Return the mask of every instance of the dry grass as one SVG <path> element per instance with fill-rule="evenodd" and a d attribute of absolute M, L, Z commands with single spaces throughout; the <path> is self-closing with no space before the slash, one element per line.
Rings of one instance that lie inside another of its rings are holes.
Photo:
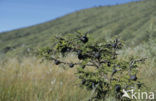
<path fill-rule="evenodd" d="M 1 63 L 0 68 L 0 101 L 81 101 L 85 99 L 86 99 L 89 94 L 86 90 L 79 87 L 78 84 L 76 76 L 74 74 L 75 69 L 69 69 L 65 70 L 52 64 L 52 63 L 47 62 L 41 63 L 39 62 L 41 61 L 35 58 L 25 58 L 20 61 L 16 59 L 11 59 L 6 62 Z"/>

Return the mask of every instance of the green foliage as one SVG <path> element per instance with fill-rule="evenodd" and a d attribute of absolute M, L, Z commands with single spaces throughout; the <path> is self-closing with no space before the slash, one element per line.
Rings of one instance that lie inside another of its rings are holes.
<path fill-rule="evenodd" d="M 84 35 L 79 32 L 78 33 L 75 37 L 73 36 L 71 37 L 70 35 L 63 38 L 61 37 L 56 37 L 55 39 L 55 43 L 52 48 L 46 48 L 39 50 L 38 55 L 45 58 L 45 59 L 52 60 L 54 61 L 56 65 L 62 64 L 67 65 L 71 68 L 72 68 L 76 65 L 78 65 L 77 72 L 76 74 L 81 81 L 81 87 L 85 87 L 89 90 L 93 90 L 95 95 L 91 96 L 91 100 L 94 99 L 104 99 L 109 96 L 113 96 L 117 98 L 118 99 L 122 99 L 122 89 L 128 90 L 132 88 L 133 87 L 136 89 L 144 89 L 143 83 L 142 82 L 138 77 L 138 62 L 142 62 L 146 59 L 135 59 L 132 57 L 128 60 L 130 61 L 123 60 L 119 60 L 118 57 L 118 50 L 122 49 L 123 46 L 121 42 L 118 38 L 115 38 L 114 41 L 108 41 L 110 42 L 105 41 L 101 42 L 95 41 L 94 40 L 90 41 L 90 39 L 87 34 Z M 74 64 L 72 61 L 72 63 L 64 61 L 61 60 L 62 57 L 67 57 L 69 53 L 72 53 L 76 55 L 78 60 Z"/>

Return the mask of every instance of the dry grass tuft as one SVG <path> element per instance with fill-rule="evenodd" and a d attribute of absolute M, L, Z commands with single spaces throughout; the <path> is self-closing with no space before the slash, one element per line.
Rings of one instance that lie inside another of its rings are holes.
<path fill-rule="evenodd" d="M 75 69 L 69 69 L 65 70 L 61 68 L 56 66 L 52 63 L 46 62 L 40 63 L 40 60 L 39 60 L 35 58 L 25 58 L 21 60 L 15 59 L 9 59 L 8 61 L 1 63 L 0 68 L 0 101 L 80 101 L 85 100 L 89 93 L 86 90 L 79 87 L 78 84 L 76 76 L 74 74 Z"/>

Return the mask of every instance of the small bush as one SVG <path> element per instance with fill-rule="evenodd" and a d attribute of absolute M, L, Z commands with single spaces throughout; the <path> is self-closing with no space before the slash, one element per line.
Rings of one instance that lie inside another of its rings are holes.
<path fill-rule="evenodd" d="M 62 64 L 67 65 L 71 68 L 72 68 L 77 65 L 77 72 L 76 74 L 81 81 L 81 86 L 93 91 L 93 93 L 91 96 L 90 100 L 104 99 L 107 97 L 112 96 L 116 98 L 116 99 L 129 100 L 131 99 L 128 99 L 122 98 L 123 92 L 122 94 L 122 89 L 128 90 L 132 88 L 132 87 L 136 89 L 144 89 L 143 83 L 139 80 L 138 75 L 137 75 L 139 71 L 138 68 L 138 62 L 142 62 L 146 59 L 135 59 L 132 57 L 129 58 L 129 61 L 123 60 L 119 60 L 118 57 L 118 50 L 121 50 L 123 46 L 122 42 L 117 38 L 116 38 L 112 41 L 106 42 L 108 41 L 95 41 L 90 39 L 87 34 L 83 34 L 79 32 L 76 36 L 70 35 L 63 37 L 65 38 L 59 37 L 58 36 L 52 41 L 55 42 L 55 43 L 52 48 L 48 47 L 43 49 L 38 50 L 38 55 L 45 58 L 45 59 L 52 60 L 54 61 L 56 65 L 58 65 Z M 77 62 L 67 62 L 62 60 L 62 57 L 67 57 L 69 53 L 72 53 L 76 55 L 78 60 Z"/>

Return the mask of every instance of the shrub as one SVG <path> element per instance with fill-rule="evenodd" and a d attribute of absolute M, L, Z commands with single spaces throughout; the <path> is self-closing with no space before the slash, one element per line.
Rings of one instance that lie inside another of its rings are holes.
<path fill-rule="evenodd" d="M 138 69 L 138 62 L 142 62 L 146 59 L 135 59 L 131 56 L 129 60 L 120 60 L 116 57 L 118 57 L 118 50 L 122 49 L 123 45 L 121 41 L 117 38 L 116 38 L 112 41 L 106 42 L 108 41 L 95 41 L 90 39 L 87 34 L 78 33 L 76 36 L 70 35 L 63 37 L 58 37 L 58 36 L 53 40 L 54 44 L 52 48 L 48 47 L 47 48 L 39 49 L 38 54 L 46 59 L 54 61 L 56 65 L 58 65 L 62 64 L 67 65 L 71 68 L 72 68 L 77 65 L 77 71 L 76 75 L 78 76 L 81 81 L 81 86 L 93 91 L 93 93 L 91 96 L 90 100 L 95 99 L 104 99 L 109 96 L 113 96 L 117 98 L 118 99 L 120 99 L 125 100 L 122 98 L 123 92 L 122 94 L 122 89 L 123 89 L 127 90 L 133 88 L 131 87 L 135 87 L 135 89 L 142 89 L 144 88 L 143 84 L 140 79 L 139 81 L 138 74 L 139 70 Z M 69 53 L 72 53 L 76 55 L 78 59 L 78 61 L 74 63 L 67 62 L 60 59 L 63 57 L 67 57 Z M 131 99 L 125 99 L 126 101 Z"/>

